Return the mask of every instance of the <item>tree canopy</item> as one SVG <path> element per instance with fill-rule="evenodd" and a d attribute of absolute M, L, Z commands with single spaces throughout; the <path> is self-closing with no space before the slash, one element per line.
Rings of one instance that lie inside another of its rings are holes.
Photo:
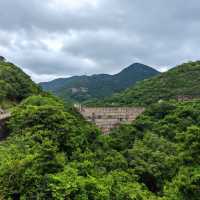
<path fill-rule="evenodd" d="M 152 105 L 134 122 L 130 125 L 123 125 L 117 129 L 113 130 L 110 135 L 101 135 L 100 131 L 92 125 L 85 121 L 81 117 L 66 109 L 62 102 L 52 97 L 33 96 L 23 101 L 20 105 L 13 109 L 11 118 L 7 124 L 10 136 L 4 141 L 0 143 L 0 195 L 2 199 L 33 199 L 84 200 L 177 200 L 198 200 L 200 195 L 199 185 L 200 181 L 200 167 L 199 163 L 200 147 L 200 101 L 182 102 L 163 102 Z"/>
<path fill-rule="evenodd" d="M 9 106 L 9 104 L 13 104 L 17 103 L 31 95 L 38 94 L 42 93 L 41 89 L 31 80 L 29 76 L 25 74 L 22 70 L 13 64 L 8 62 L 4 59 L 0 59 L 0 105 L 3 106 Z"/>

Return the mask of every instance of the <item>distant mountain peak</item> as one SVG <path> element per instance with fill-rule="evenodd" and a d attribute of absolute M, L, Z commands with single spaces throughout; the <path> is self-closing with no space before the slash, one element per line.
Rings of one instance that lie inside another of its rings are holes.
<path fill-rule="evenodd" d="M 135 78 L 137 81 L 144 80 L 139 78 L 140 77 L 144 77 L 144 79 L 149 78 L 152 76 L 159 74 L 160 72 L 153 68 L 143 64 L 139 63 L 134 63 L 125 68 L 117 74 L 116 73 L 115 77 L 120 77 L 130 79 Z M 131 86 L 130 84 L 129 86 Z"/>
<path fill-rule="evenodd" d="M 129 71 L 136 71 L 141 70 L 150 71 L 148 70 L 159 72 L 157 70 L 151 67 L 141 63 L 134 63 L 125 68 L 119 73 L 121 73 Z"/>
<path fill-rule="evenodd" d="M 91 76 L 75 76 L 61 80 L 57 79 L 53 81 L 45 83 L 40 83 L 44 90 L 50 91 L 59 96 L 67 100 L 73 100 L 81 102 L 93 99 L 94 98 L 103 98 L 111 95 L 114 93 L 119 92 L 128 88 L 128 87 L 132 86 L 137 82 L 156 75 L 160 73 L 152 68 L 146 65 L 139 63 L 135 63 L 127 67 L 117 74 L 113 75 L 103 74 L 95 74 Z M 79 88 L 88 88 L 86 89 L 81 89 Z"/>
<path fill-rule="evenodd" d="M 169 70 L 154 78 L 150 78 L 146 81 L 142 81 L 138 83 L 126 90 L 107 98 L 102 101 L 101 100 L 97 103 L 100 105 L 110 105 L 114 104 L 120 106 L 124 105 L 128 106 L 145 106 L 164 100 L 180 100 L 182 101 L 196 99 L 200 99 L 200 61 L 195 61 L 197 62 L 192 62 L 184 63 Z"/>

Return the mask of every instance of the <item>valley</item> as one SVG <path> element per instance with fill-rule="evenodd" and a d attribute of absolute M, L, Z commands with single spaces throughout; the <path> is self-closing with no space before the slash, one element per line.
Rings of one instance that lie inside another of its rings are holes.
<path fill-rule="evenodd" d="M 199 89 L 199 79 L 197 75 L 200 71 L 199 62 L 187 63 L 179 66 L 167 72 L 139 82 L 122 92 L 110 97 L 106 97 L 97 101 L 92 98 L 87 106 L 78 104 L 74 107 L 72 103 L 44 91 L 36 84 L 21 70 L 16 66 L 4 60 L 0 62 L 1 99 L 0 122 L 0 171 L 0 199 L 37 199 L 62 200 L 66 199 L 75 200 L 121 200 L 125 199 L 134 200 L 181 200 L 185 199 L 199 200 L 199 189 L 200 159 L 199 155 L 200 143 L 200 110 Z"/>

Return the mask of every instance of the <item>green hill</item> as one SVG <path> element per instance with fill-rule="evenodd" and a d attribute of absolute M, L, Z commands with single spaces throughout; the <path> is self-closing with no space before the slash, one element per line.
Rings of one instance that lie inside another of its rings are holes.
<path fill-rule="evenodd" d="M 200 192 L 199 188 L 200 176 L 200 156 L 199 152 L 200 146 L 200 102 L 183 102 L 169 103 L 165 102 L 156 104 L 147 109 L 133 124 L 125 125 L 114 131 L 109 135 L 100 135 L 99 131 L 89 124 L 77 118 L 64 110 L 64 105 L 60 102 L 54 99 L 48 97 L 32 96 L 23 101 L 14 110 L 11 118 L 7 123 L 10 135 L 4 142 L 0 142 L 0 199 L 13 199 L 84 200 L 199 200 Z"/>
<path fill-rule="evenodd" d="M 134 86 L 120 93 L 116 94 L 109 98 L 106 98 L 102 101 L 94 102 L 90 104 L 97 105 L 127 105 L 146 106 L 160 100 L 165 100 L 181 98 L 186 99 L 200 98 L 200 61 L 195 62 L 191 62 L 180 65 L 168 71 L 150 79 L 142 81 L 138 83 Z"/>
<path fill-rule="evenodd" d="M 114 75 L 103 74 L 88 76 L 76 76 L 68 78 L 57 79 L 53 81 L 40 84 L 44 90 L 54 92 L 52 93 L 63 98 L 66 100 L 69 100 L 81 102 L 92 99 L 96 98 L 97 99 L 109 96 L 114 93 L 119 92 L 133 85 L 137 82 L 156 75 L 160 73 L 152 68 L 145 65 L 138 63 L 136 63 L 126 68 L 119 73 Z"/>
<path fill-rule="evenodd" d="M 110 135 L 102 135 L 96 127 L 78 116 L 66 111 L 65 105 L 59 99 L 49 95 L 36 95 L 26 98 L 34 93 L 39 93 L 40 89 L 18 68 L 12 64 L 1 60 L 1 81 L 10 87 L 1 88 L 1 93 L 8 94 L 3 96 L 2 101 L 22 102 L 12 109 L 12 114 L 5 124 L 9 135 L 5 140 L 0 142 L 0 199 L 40 199 L 59 200 L 63 199 L 78 200 L 166 200 L 199 200 L 200 192 L 199 187 L 200 175 L 200 101 L 177 102 L 171 101 L 167 102 L 163 101 L 149 106 L 142 115 L 137 118 L 132 124 L 125 124 L 118 128 L 113 130 Z M 174 78 L 179 77 L 173 84 L 183 86 L 180 80 L 190 80 L 191 91 L 195 86 L 199 64 L 198 62 L 181 66 L 151 80 L 156 80 L 167 76 L 169 81 L 174 81 Z M 167 73 L 172 73 L 173 79 L 168 77 Z M 187 71 L 187 79 L 185 75 Z"/>
<path fill-rule="evenodd" d="M 29 96 L 33 94 L 39 94 L 41 91 L 40 87 L 39 87 L 31 80 L 29 76 L 25 74 L 22 70 L 13 64 L 9 62 L 7 62 L 1 55 L 0 60 L 0 104 L 1 106 L 5 106 L 9 104 L 17 103 Z"/>

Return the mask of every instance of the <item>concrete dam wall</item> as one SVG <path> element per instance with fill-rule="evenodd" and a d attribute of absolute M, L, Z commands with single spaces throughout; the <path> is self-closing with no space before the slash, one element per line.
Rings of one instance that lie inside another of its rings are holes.
<path fill-rule="evenodd" d="M 132 107 L 87 107 L 75 106 L 86 120 L 95 124 L 96 124 L 96 126 L 100 128 L 104 134 L 108 134 L 111 130 L 112 129 L 117 127 L 121 124 L 128 123 L 130 123 L 136 119 L 140 114 L 144 112 L 145 109 L 144 108 Z"/>

